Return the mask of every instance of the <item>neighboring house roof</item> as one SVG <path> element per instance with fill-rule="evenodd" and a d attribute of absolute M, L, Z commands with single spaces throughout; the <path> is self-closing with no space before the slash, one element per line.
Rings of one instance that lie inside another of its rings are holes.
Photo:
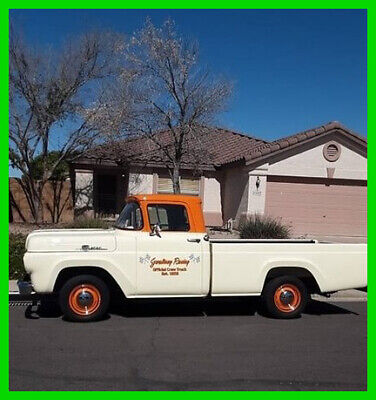
<path fill-rule="evenodd" d="M 367 150 L 367 139 L 364 137 L 355 133 L 337 121 L 333 121 L 319 127 L 303 131 L 287 137 L 263 144 L 251 150 L 248 155 L 244 158 L 247 164 L 262 160 L 272 155 L 301 146 L 314 139 L 325 136 L 330 134 L 337 133 L 354 141 L 364 148 L 365 154 Z"/>
<path fill-rule="evenodd" d="M 222 165 L 242 159 L 254 148 L 268 142 L 247 135 L 238 133 L 227 129 L 202 126 L 198 131 L 189 138 L 189 152 L 183 155 L 182 162 L 182 166 L 218 167 Z M 122 140 L 109 144 L 98 146 L 89 151 L 74 163 L 79 163 L 83 161 L 90 162 L 115 162 L 119 163 L 120 160 L 130 163 L 141 163 L 149 165 L 157 164 L 161 164 L 165 165 L 168 161 L 168 157 L 158 146 L 154 141 L 147 137 L 139 137 L 131 139 Z M 158 142 L 164 146 L 172 144 L 172 134 L 166 130 L 155 134 Z"/>
<path fill-rule="evenodd" d="M 212 169 L 238 161 L 244 160 L 247 164 L 257 162 L 274 154 L 300 146 L 314 139 L 333 133 L 338 133 L 358 143 L 366 153 L 367 145 L 367 139 L 353 132 L 338 122 L 328 122 L 330 123 L 270 142 L 223 128 L 201 126 L 196 133 L 189 138 L 189 152 L 183 155 L 182 166 L 187 168 L 198 167 L 205 169 Z M 167 155 L 154 141 L 147 137 L 138 137 L 98 146 L 89 151 L 82 157 L 73 163 L 78 164 L 107 164 L 118 165 L 122 163 L 139 164 L 150 166 L 165 166 L 169 161 Z M 160 144 L 164 146 L 172 145 L 172 134 L 166 130 L 155 134 Z"/>

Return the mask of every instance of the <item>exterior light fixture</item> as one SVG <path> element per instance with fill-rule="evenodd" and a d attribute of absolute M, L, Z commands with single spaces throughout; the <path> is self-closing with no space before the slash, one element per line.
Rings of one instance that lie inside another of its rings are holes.
<path fill-rule="evenodd" d="M 256 188 L 258 191 L 261 182 L 259 176 L 257 176 L 256 183 Z"/>

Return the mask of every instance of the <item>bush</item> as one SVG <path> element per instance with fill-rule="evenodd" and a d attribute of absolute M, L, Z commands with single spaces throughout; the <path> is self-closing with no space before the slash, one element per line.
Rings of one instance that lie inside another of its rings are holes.
<path fill-rule="evenodd" d="M 64 228 L 71 229 L 108 229 L 112 224 L 109 222 L 104 220 L 91 218 L 79 218 L 68 224 L 64 226 Z"/>
<path fill-rule="evenodd" d="M 9 237 L 9 279 L 22 279 L 26 273 L 24 269 L 23 260 L 23 256 L 25 252 L 25 246 L 26 236 L 22 234 L 18 233 L 19 234 L 10 234 Z"/>
<path fill-rule="evenodd" d="M 286 239 L 290 238 L 290 227 L 284 224 L 277 219 L 269 216 L 255 214 L 247 218 L 241 223 L 239 227 L 240 233 L 240 237 L 244 239 Z"/>

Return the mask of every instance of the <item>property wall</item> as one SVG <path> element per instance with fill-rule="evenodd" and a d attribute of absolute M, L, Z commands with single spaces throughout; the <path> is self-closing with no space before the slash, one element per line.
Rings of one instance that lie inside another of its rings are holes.
<path fill-rule="evenodd" d="M 21 186 L 16 178 L 9 178 L 10 204 L 10 218 L 12 222 L 33 222 L 33 218 L 30 209 L 26 196 Z M 70 180 L 66 180 L 63 184 L 59 200 L 59 208 L 60 218 L 59 222 L 69 222 L 73 220 L 73 205 Z M 45 187 L 43 193 L 43 222 L 53 222 L 52 214 L 53 212 L 53 206 L 54 190 L 56 190 L 52 184 L 48 182 Z M 56 192 L 58 194 L 58 187 Z"/>

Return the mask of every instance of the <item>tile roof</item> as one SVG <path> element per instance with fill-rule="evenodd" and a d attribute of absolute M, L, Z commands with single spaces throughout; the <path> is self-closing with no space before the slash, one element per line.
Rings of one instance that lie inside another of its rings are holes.
<path fill-rule="evenodd" d="M 265 157 L 280 151 L 294 146 L 301 145 L 313 138 L 336 131 L 353 139 L 366 147 L 367 147 L 367 139 L 364 137 L 353 132 L 337 121 L 333 121 L 321 126 L 300 132 L 290 136 L 284 137 L 280 139 L 260 145 L 251 150 L 245 158 L 247 162 L 258 160 Z"/>
<path fill-rule="evenodd" d="M 303 144 L 313 138 L 336 131 L 354 140 L 367 148 L 367 139 L 353 132 L 338 122 L 330 122 L 322 126 L 307 130 L 270 142 L 223 128 L 202 126 L 187 141 L 189 149 L 182 157 L 182 166 L 218 167 L 244 159 L 248 163 L 259 160 L 277 152 Z M 98 162 L 109 161 L 119 164 L 123 162 L 128 163 L 161 164 L 165 165 L 168 161 L 166 154 L 154 141 L 146 137 L 138 137 L 133 139 L 120 140 L 113 143 L 98 146 L 90 150 L 76 162 L 83 160 L 90 162 Z M 165 146 L 173 146 L 172 133 L 168 131 L 163 131 L 155 134 L 159 143 Z"/>
<path fill-rule="evenodd" d="M 242 159 L 254 148 L 268 142 L 247 135 L 238 133 L 227 129 L 212 127 L 201 126 L 195 134 L 192 134 L 188 141 L 189 151 L 183 155 L 182 164 L 188 165 L 192 164 L 204 166 L 218 166 Z M 127 162 L 164 163 L 168 162 L 168 158 L 163 150 L 161 150 L 155 142 L 149 138 L 145 137 L 140 137 L 131 139 L 122 140 L 109 144 L 101 145 L 94 148 L 87 152 L 83 158 L 91 160 L 104 160 L 113 161 L 122 160 Z M 171 133 L 167 131 L 163 131 L 155 134 L 157 137 L 157 141 L 165 146 L 171 146 L 173 142 Z"/>

